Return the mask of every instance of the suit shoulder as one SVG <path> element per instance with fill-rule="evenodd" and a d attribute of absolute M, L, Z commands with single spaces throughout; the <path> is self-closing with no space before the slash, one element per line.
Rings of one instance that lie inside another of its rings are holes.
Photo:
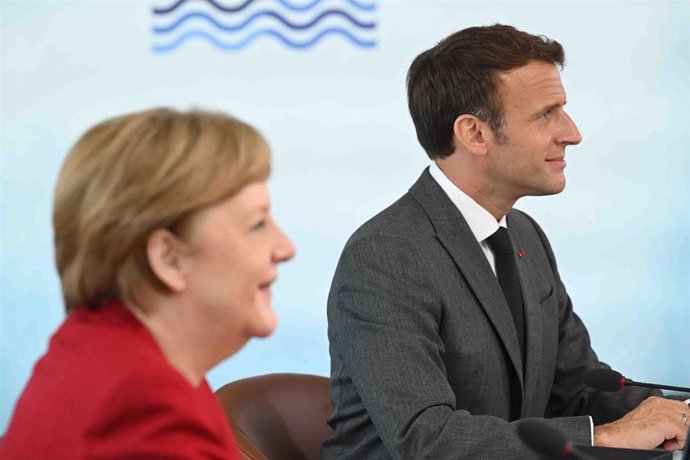
<path fill-rule="evenodd" d="M 536 221 L 530 215 L 520 209 L 514 208 L 510 210 L 507 218 L 511 220 L 511 224 L 514 222 L 526 223 L 527 222 L 531 223 L 536 224 Z"/>
<path fill-rule="evenodd" d="M 400 240 L 414 240 L 420 236 L 427 234 L 433 234 L 433 229 L 427 216 L 423 209 L 410 193 L 405 193 L 402 197 L 361 225 L 352 235 L 348 241 L 347 246 L 360 240 L 372 237 L 381 237 Z"/>
<path fill-rule="evenodd" d="M 544 232 L 535 219 L 525 212 L 514 208 L 509 212 L 508 217 L 509 225 L 519 230 L 519 231 L 536 232 L 542 240 L 546 238 Z"/>
<path fill-rule="evenodd" d="M 525 240 L 530 240 L 535 244 L 539 244 L 545 251 L 550 265 L 555 270 L 557 266 L 551 245 L 545 233 L 536 220 L 523 211 L 513 209 L 508 215 L 510 229 L 522 235 Z"/>

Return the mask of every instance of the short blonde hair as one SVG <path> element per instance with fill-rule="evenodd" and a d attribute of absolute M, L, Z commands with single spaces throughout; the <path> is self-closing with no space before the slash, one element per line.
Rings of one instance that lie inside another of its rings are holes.
<path fill-rule="evenodd" d="M 202 206 L 228 198 L 250 183 L 266 179 L 270 173 L 270 155 L 268 146 L 260 134 L 251 126 L 226 114 L 197 111 L 182 113 L 164 107 L 113 118 L 96 125 L 83 135 L 69 153 L 63 165 L 56 188 L 53 217 L 57 268 L 60 275 L 66 309 L 96 308 L 115 298 L 134 298 L 138 284 L 145 281 L 160 289 L 166 288 L 151 270 L 146 253 L 147 238 L 158 228 L 173 228 L 192 212 Z"/>

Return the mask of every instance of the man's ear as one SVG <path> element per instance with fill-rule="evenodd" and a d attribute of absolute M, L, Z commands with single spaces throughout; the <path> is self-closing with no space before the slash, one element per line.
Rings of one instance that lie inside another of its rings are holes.
<path fill-rule="evenodd" d="M 172 233 L 165 229 L 157 229 L 147 238 L 146 250 L 149 266 L 158 279 L 174 293 L 179 293 L 185 290 L 186 286 L 186 278 L 182 269 L 182 260 L 184 247 L 185 243 L 178 238 Z"/>
<path fill-rule="evenodd" d="M 475 155 L 485 155 L 488 149 L 487 142 L 488 138 L 487 136 L 489 128 L 488 125 L 475 116 L 468 114 L 462 114 L 456 118 L 453 127 L 455 146 L 461 145 L 470 152 Z"/>

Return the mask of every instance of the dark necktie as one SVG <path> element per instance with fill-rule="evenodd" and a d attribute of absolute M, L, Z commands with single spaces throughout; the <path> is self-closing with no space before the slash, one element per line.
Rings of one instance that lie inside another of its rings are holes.
<path fill-rule="evenodd" d="M 488 243 L 495 255 L 495 261 L 496 273 L 498 280 L 509 306 L 516 330 L 522 356 L 524 361 L 525 353 L 525 344 L 524 321 L 523 304 L 517 262 L 514 249 L 509 235 L 507 229 L 503 227 L 499 227 L 497 231 L 487 239 Z"/>

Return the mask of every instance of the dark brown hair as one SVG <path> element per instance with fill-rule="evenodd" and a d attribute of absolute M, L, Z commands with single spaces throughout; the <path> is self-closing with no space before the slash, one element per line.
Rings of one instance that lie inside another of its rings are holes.
<path fill-rule="evenodd" d="M 468 28 L 455 33 L 440 41 L 437 45 L 417 56 L 411 65 L 407 75 L 408 106 L 416 129 L 418 140 L 431 159 L 446 157 L 453 153 L 453 125 L 457 117 L 463 114 L 472 114 L 488 124 L 497 136 L 501 139 L 504 123 L 502 105 L 497 93 L 497 73 L 520 67 L 534 60 L 557 64 L 562 67 L 564 62 L 564 51 L 559 43 L 546 37 L 529 34 L 507 25 L 496 24 L 489 26 Z"/>

